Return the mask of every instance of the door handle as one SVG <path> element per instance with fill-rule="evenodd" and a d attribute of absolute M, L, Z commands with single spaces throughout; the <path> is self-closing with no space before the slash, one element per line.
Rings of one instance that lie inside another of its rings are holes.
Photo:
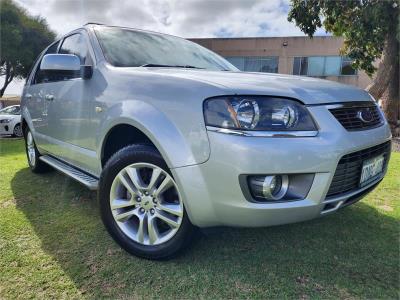
<path fill-rule="evenodd" d="M 28 93 L 29 94 L 25 94 L 25 96 L 26 100 L 30 100 L 32 97 L 32 95 Z"/>
<path fill-rule="evenodd" d="M 53 101 L 54 100 L 54 96 L 50 94 L 46 94 L 45 96 L 45 100 L 49 101 Z"/>

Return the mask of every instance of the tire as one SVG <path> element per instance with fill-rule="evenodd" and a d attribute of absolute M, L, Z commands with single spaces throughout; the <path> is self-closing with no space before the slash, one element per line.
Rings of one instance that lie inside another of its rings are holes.
<path fill-rule="evenodd" d="M 163 259 L 170 258 L 177 254 L 189 244 L 195 232 L 195 227 L 190 223 L 177 186 L 165 162 L 158 151 L 153 146 L 145 145 L 130 145 L 116 152 L 105 165 L 100 178 L 98 196 L 101 217 L 104 224 L 109 233 L 120 246 L 132 255 L 148 259 Z M 166 206 L 170 207 L 168 213 L 164 210 Z M 120 208 L 120 203 L 123 203 L 123 208 Z M 122 199 L 126 194 L 126 200 Z M 128 218 L 122 217 L 128 214 Z"/>
<path fill-rule="evenodd" d="M 22 127 L 20 123 L 19 123 L 15 125 L 13 131 L 13 136 L 18 137 L 22 137 L 23 135 Z"/>
<path fill-rule="evenodd" d="M 25 139 L 25 147 L 28 163 L 30 168 L 33 173 L 43 173 L 49 171 L 51 168 L 45 163 L 38 158 L 41 156 L 38 150 L 34 141 L 33 136 L 29 128 L 27 128 L 24 135 Z"/>

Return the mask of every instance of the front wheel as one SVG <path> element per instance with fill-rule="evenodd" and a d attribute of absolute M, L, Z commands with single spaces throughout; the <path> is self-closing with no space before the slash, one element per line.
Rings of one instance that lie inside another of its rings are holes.
<path fill-rule="evenodd" d="M 116 153 L 107 163 L 100 178 L 99 199 L 101 214 L 104 225 L 117 243 L 128 252 L 134 255 L 150 259 L 161 259 L 171 257 L 188 244 L 194 233 L 194 227 L 190 222 L 186 213 L 182 197 L 176 184 L 164 160 L 154 147 L 143 145 L 132 145 L 124 148 Z"/>
<path fill-rule="evenodd" d="M 23 135 L 22 127 L 21 124 L 16 124 L 13 130 L 13 135 L 16 137 L 22 137 Z"/>

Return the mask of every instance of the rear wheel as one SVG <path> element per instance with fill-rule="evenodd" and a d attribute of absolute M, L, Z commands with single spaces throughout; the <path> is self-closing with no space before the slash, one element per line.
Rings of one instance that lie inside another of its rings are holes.
<path fill-rule="evenodd" d="M 51 168 L 49 166 L 39 159 L 40 155 L 40 154 L 37 149 L 31 131 L 27 128 L 25 135 L 25 144 L 27 157 L 29 166 L 32 172 L 37 173 L 42 173 L 47 171 Z"/>
<path fill-rule="evenodd" d="M 188 244 L 194 232 L 194 228 L 187 216 L 181 194 L 164 160 L 154 147 L 143 145 L 130 145 L 119 151 L 107 162 L 100 179 L 99 198 L 102 219 L 107 229 L 116 242 L 122 246 L 125 250 L 134 255 L 151 259 L 159 259 L 171 257 Z"/>

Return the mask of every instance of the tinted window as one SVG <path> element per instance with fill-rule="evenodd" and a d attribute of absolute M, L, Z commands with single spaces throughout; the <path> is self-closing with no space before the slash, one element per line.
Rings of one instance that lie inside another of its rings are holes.
<path fill-rule="evenodd" d="M 294 59 L 293 70 L 293 74 L 296 75 L 307 75 L 308 69 L 308 57 L 295 57 Z"/>
<path fill-rule="evenodd" d="M 329 76 L 352 75 L 356 75 L 357 73 L 355 69 L 351 67 L 352 61 L 350 58 L 338 56 L 315 56 L 311 57 L 295 57 L 293 65 L 293 75 L 304 75 L 320 77 L 321 76 Z"/>
<path fill-rule="evenodd" d="M 144 32 L 120 28 L 110 28 L 104 27 L 100 29 L 96 29 L 96 35 L 99 41 L 104 54 L 108 62 L 117 67 L 137 67 L 149 64 L 155 65 L 174 66 L 190 66 L 213 70 L 233 70 L 237 71 L 237 69 L 224 59 L 211 51 L 202 47 L 197 44 L 178 37 L 160 34 Z"/>
<path fill-rule="evenodd" d="M 324 74 L 324 67 L 325 61 L 324 57 L 309 57 L 308 62 L 308 75 L 311 76 L 323 76 Z"/>
<path fill-rule="evenodd" d="M 240 70 L 243 71 L 245 70 L 245 62 L 244 57 L 239 57 L 239 56 L 237 57 L 225 57 L 228 61 Z"/>
<path fill-rule="evenodd" d="M 277 73 L 278 71 L 278 59 L 275 57 L 247 57 L 245 60 L 245 71 L 252 72 L 262 72 Z"/>
<path fill-rule="evenodd" d="M 57 50 L 60 42 L 59 41 L 50 46 L 46 52 L 46 54 L 53 54 L 57 53 Z"/>
<path fill-rule="evenodd" d="M 325 64 L 325 68 L 324 75 L 327 76 L 337 76 L 340 74 L 341 58 L 340 56 L 328 56 L 330 57 L 326 57 Z"/>
<path fill-rule="evenodd" d="M 261 72 L 278 73 L 278 57 L 244 57 L 237 56 L 235 57 L 226 57 L 226 59 L 240 70 L 248 72 Z"/>
<path fill-rule="evenodd" d="M 84 65 L 88 56 L 88 50 L 86 42 L 84 36 L 80 34 L 75 34 L 65 38 L 61 47 L 59 51 L 60 54 L 72 54 L 76 55 L 80 58 L 81 62 L 81 65 Z"/>
<path fill-rule="evenodd" d="M 343 57 L 342 61 L 341 70 L 341 74 L 344 75 L 356 75 L 357 73 L 356 68 L 355 70 L 352 66 L 352 59 L 345 57 Z"/>

